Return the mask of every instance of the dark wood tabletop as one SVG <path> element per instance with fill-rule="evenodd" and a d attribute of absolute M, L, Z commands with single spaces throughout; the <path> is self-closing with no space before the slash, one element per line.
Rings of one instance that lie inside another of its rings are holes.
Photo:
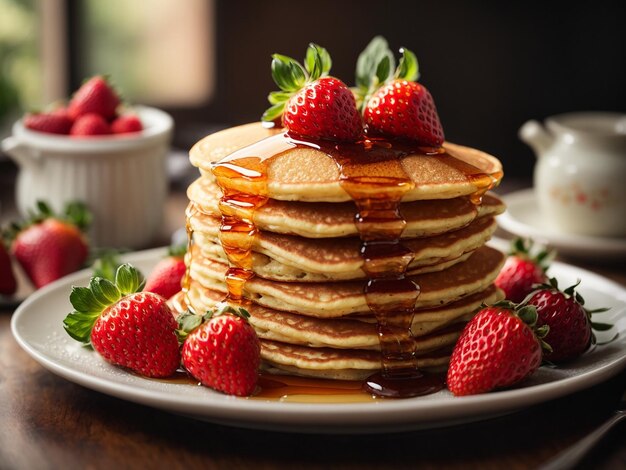
<path fill-rule="evenodd" d="M 18 346 L 11 333 L 10 324 L 13 308 L 0 308 L 0 469 L 133 469 L 137 468 L 232 469 L 335 468 L 358 469 L 406 468 L 443 469 L 530 469 L 535 468 L 591 431 L 610 416 L 617 405 L 626 386 L 626 372 L 591 388 L 503 416 L 469 424 L 412 432 L 371 435 L 310 435 L 249 430 L 202 422 L 126 401 L 93 391 L 59 377 L 40 366 Z M 580 468 L 616 469 L 626 467 L 626 426 L 619 426 L 585 459 Z M 163 239 L 173 230 L 183 225 L 186 200 L 183 191 L 173 191 L 166 207 L 167 216 Z M 584 267 L 626 285 L 626 275 L 622 266 L 616 265 L 588 265 Z"/>

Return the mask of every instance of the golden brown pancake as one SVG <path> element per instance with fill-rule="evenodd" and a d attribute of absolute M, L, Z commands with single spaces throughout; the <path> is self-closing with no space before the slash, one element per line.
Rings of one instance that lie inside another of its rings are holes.
<path fill-rule="evenodd" d="M 358 231 L 355 223 L 356 207 L 353 202 L 335 203 L 315 203 L 278 201 L 270 199 L 267 203 L 254 211 L 244 208 L 235 212 L 238 217 L 245 219 L 252 220 L 259 229 L 275 233 L 292 234 L 310 238 L 331 238 L 351 236 L 358 236 Z M 504 203 L 494 194 L 489 193 L 484 196 L 480 205 L 473 204 L 466 196 L 447 200 L 426 200 L 400 204 L 400 211 L 406 221 L 406 227 L 402 235 L 405 238 L 429 236 L 461 228 L 479 216 L 497 215 L 503 212 L 505 208 Z M 222 193 L 218 186 L 212 181 L 200 178 L 189 186 L 187 193 L 192 204 L 188 210 L 188 218 L 193 218 L 197 214 L 221 217 L 218 205 Z"/>
<path fill-rule="evenodd" d="M 255 237 L 253 247 L 253 271 L 259 276 L 266 279 L 289 282 L 320 282 L 362 279 L 367 277 L 362 268 L 364 262 L 360 252 L 361 242 L 358 238 L 324 239 L 311 239 L 262 231 Z M 464 228 L 432 237 L 406 240 L 403 245 L 415 255 L 408 267 L 408 274 L 414 274 L 441 270 L 466 259 L 470 252 L 485 244 L 497 227 L 495 220 L 489 216 L 476 220 Z M 201 224 L 197 222 L 198 216 L 189 220 L 193 231 L 194 243 L 205 257 L 226 259 L 226 255 L 219 242 L 219 219 L 205 218 Z M 250 235 L 240 234 L 242 238 Z"/>
<path fill-rule="evenodd" d="M 246 283 L 244 293 L 245 297 L 258 304 L 279 310 L 322 318 L 331 318 L 369 311 L 364 293 L 364 282 L 357 281 L 325 283 L 277 282 L 255 277 Z M 443 271 L 410 276 L 412 280 L 420 286 L 421 292 L 416 303 L 416 308 L 427 308 L 446 304 L 487 288 L 496 277 L 504 261 L 504 254 L 487 246 L 475 250 L 466 262 L 458 263 Z M 196 248 L 193 246 L 187 257 L 190 277 L 206 288 L 226 293 L 224 277 L 228 266 L 220 260 L 198 257 Z M 395 297 L 404 295 L 400 292 Z M 392 296 L 389 301 L 396 301 Z"/>
<path fill-rule="evenodd" d="M 285 146 L 280 143 L 284 140 L 277 131 L 263 128 L 260 123 L 252 123 L 221 131 L 206 137 L 194 145 L 190 152 L 190 161 L 198 167 L 205 178 L 212 179 L 211 164 L 218 161 L 235 161 L 240 158 L 257 157 L 264 159 L 267 177 L 266 195 L 275 200 L 328 202 L 344 202 L 352 199 L 342 186 L 340 170 L 334 160 L 326 152 L 307 146 Z M 450 143 L 444 143 L 443 147 L 450 156 L 423 154 L 408 154 L 401 157 L 401 163 L 413 186 L 403 197 L 404 202 L 425 199 L 447 199 L 474 194 L 480 187 L 476 178 L 469 177 L 468 173 L 481 173 L 492 176 L 493 182 L 497 186 L 502 176 L 502 166 L 496 158 L 478 150 Z M 244 177 L 229 181 L 237 190 L 249 194 L 258 194 L 257 187 Z M 368 162 L 372 174 L 386 175 L 390 173 L 385 162 Z M 458 168 L 463 166 L 472 168 L 466 171 Z"/>

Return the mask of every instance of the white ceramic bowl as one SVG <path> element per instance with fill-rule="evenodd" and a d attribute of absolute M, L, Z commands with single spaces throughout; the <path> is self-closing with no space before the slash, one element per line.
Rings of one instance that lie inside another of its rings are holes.
<path fill-rule="evenodd" d="M 2 150 L 17 162 L 20 168 L 16 189 L 16 203 L 21 214 L 25 216 L 34 208 L 37 200 L 44 200 L 56 211 L 61 211 L 68 201 L 81 201 L 87 204 L 93 215 L 93 221 L 89 234 L 93 246 L 139 249 L 148 246 L 159 232 L 168 185 L 166 169 L 166 158 L 169 150 L 173 128 L 173 120 L 170 115 L 158 109 L 138 106 L 133 108 L 143 122 L 144 130 L 138 133 L 86 138 L 80 138 L 36 132 L 25 128 L 21 120 L 14 124 L 11 136 L 2 141 Z"/>

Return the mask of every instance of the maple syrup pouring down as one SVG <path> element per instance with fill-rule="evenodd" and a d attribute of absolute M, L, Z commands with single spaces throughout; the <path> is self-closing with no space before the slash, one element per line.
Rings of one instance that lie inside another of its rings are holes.
<path fill-rule="evenodd" d="M 355 221 L 362 243 L 363 269 L 367 277 L 364 293 L 370 310 L 376 316 L 381 352 L 382 370 L 367 379 L 363 385 L 365 390 L 377 396 L 392 397 L 408 397 L 433 393 L 444 387 L 440 377 L 422 373 L 417 366 L 416 347 L 411 332 L 415 304 L 420 294 L 420 286 L 406 276 L 407 269 L 415 254 L 402 243 L 401 238 L 406 222 L 399 209 L 400 202 L 405 194 L 414 188 L 414 184 L 402 166 L 402 158 L 408 154 L 420 153 L 438 156 L 445 164 L 462 172 L 478 188 L 471 198 L 478 205 L 483 194 L 494 185 L 496 178 L 440 149 L 422 148 L 379 140 L 366 140 L 362 142 L 342 144 L 324 141 L 309 142 L 293 139 L 286 132 L 269 137 L 258 143 L 234 153 L 212 165 L 212 171 L 223 193 L 220 203 L 222 218 L 219 237 L 230 264 L 226 276 L 228 292 L 226 300 L 243 304 L 245 283 L 254 276 L 252 269 L 252 251 L 258 232 L 254 222 L 254 212 L 267 202 L 267 161 L 290 149 L 300 146 L 312 147 L 324 151 L 336 164 L 341 174 L 341 185 L 358 207 Z M 246 209 L 247 217 L 242 217 L 239 209 Z"/>

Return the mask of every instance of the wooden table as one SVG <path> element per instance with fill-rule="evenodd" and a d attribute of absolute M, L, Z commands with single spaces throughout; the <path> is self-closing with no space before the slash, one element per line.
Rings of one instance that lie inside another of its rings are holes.
<path fill-rule="evenodd" d="M 359 469 L 404 468 L 445 469 L 529 469 L 534 468 L 591 431 L 611 414 L 626 385 L 626 373 L 584 391 L 498 418 L 461 426 L 407 433 L 359 436 L 304 435 L 246 430 L 201 422 L 107 396 L 67 381 L 47 371 L 20 349 L 10 333 L 11 309 L 0 310 L 0 469 L 120 469 L 132 468 L 171 469 L 222 468 L 229 469 L 336 468 Z M 590 455 L 582 468 L 626 468 L 626 426 L 621 426 Z M 186 199 L 182 193 L 174 192 L 167 204 L 167 233 L 183 224 Z M 626 275 L 619 266 L 584 266 L 626 285 Z"/>

